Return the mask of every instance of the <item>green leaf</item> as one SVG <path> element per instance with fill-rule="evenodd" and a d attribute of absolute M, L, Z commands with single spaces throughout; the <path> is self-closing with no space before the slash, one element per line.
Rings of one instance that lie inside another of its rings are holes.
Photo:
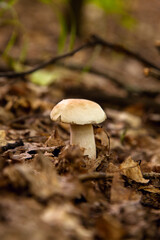
<path fill-rule="evenodd" d="M 56 81 L 58 77 L 58 73 L 54 71 L 54 72 L 49 71 L 45 70 L 39 70 L 31 74 L 29 78 L 30 78 L 30 81 L 38 85 L 44 86 L 49 85 L 55 81 Z"/>

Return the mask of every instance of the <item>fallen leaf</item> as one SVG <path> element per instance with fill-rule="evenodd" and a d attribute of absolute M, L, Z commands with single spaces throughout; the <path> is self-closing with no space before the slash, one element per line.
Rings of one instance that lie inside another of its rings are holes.
<path fill-rule="evenodd" d="M 62 205 L 54 204 L 53 206 L 53 204 L 47 208 L 46 209 L 41 216 L 42 221 L 50 225 L 54 228 L 60 231 L 65 231 L 65 235 L 66 233 L 67 235 L 72 233 L 72 235 L 78 236 L 78 239 L 92 240 L 92 232 L 89 230 L 88 230 L 82 226 L 80 221 L 78 217 L 78 213 L 77 209 L 70 204 L 68 203 L 66 203 Z"/>
<path fill-rule="evenodd" d="M 6 138 L 6 134 L 5 130 L 0 130 L 0 146 L 5 146 L 7 143 Z"/>
<path fill-rule="evenodd" d="M 55 81 L 59 76 L 58 72 L 53 71 L 51 72 L 52 71 L 43 70 L 39 70 L 31 74 L 30 78 L 31 82 L 32 82 L 39 85 L 44 86 L 48 85 L 54 82 L 55 82 Z"/>
<path fill-rule="evenodd" d="M 160 189 L 156 188 L 152 186 L 146 186 L 148 187 L 144 186 L 146 187 L 142 187 L 138 189 L 143 190 L 150 193 L 158 194 L 160 197 Z"/>
<path fill-rule="evenodd" d="M 126 177 L 131 179 L 139 183 L 141 183 L 145 184 L 149 182 L 149 180 L 144 179 L 139 165 L 130 157 L 132 156 L 130 156 L 120 165 L 120 169 L 122 173 L 122 175 L 125 175 Z"/>

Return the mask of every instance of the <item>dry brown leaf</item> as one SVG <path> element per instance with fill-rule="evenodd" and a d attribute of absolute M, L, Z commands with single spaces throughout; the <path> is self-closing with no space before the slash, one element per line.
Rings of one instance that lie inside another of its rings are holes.
<path fill-rule="evenodd" d="M 108 138 L 104 130 L 102 129 L 104 128 L 98 128 L 97 130 L 96 128 L 96 132 L 95 135 L 96 139 L 100 141 L 101 145 L 106 146 L 108 145 Z"/>
<path fill-rule="evenodd" d="M 118 166 L 117 166 L 111 162 L 108 164 L 107 171 L 107 173 L 112 173 L 120 171 L 119 170 Z"/>
<path fill-rule="evenodd" d="M 160 195 L 160 189 L 156 188 L 152 186 L 148 186 L 146 187 L 147 186 L 139 188 L 140 189 L 150 193 L 152 193 Z"/>
<path fill-rule="evenodd" d="M 81 186 L 78 180 L 76 181 L 71 181 L 67 178 L 58 176 L 55 171 L 54 167 L 50 159 L 42 154 L 36 156 L 33 160 L 32 164 L 28 165 L 17 164 L 5 168 L 3 173 L 5 177 L 7 177 L 9 184 L 10 184 L 16 189 L 20 189 L 25 191 L 26 187 L 29 194 L 31 194 L 37 198 L 42 200 L 46 200 L 54 196 L 55 195 L 61 196 L 64 198 L 73 198 L 77 196 L 81 193 Z"/>
<path fill-rule="evenodd" d="M 92 240 L 92 233 L 91 231 L 86 229 L 82 226 L 78 217 L 77 211 L 78 210 L 69 203 L 66 203 L 62 205 L 54 204 L 53 206 L 53 204 L 47 208 L 45 210 L 41 216 L 42 221 L 48 224 L 54 228 L 60 231 L 64 231 L 66 235 L 71 234 L 72 234 L 79 237 L 78 239 Z"/>
<path fill-rule="evenodd" d="M 149 180 L 144 179 L 139 165 L 130 157 L 132 156 L 130 156 L 120 165 L 120 169 L 123 175 L 127 176 L 126 177 L 131 179 L 139 183 L 141 183 L 145 184 L 149 182 Z"/>
<path fill-rule="evenodd" d="M 4 130 L 0 130 L 0 146 L 5 146 L 7 144 L 6 137 L 6 131 Z"/>

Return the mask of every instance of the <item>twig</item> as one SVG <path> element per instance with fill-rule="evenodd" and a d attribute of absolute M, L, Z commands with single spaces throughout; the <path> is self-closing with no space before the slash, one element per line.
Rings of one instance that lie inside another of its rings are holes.
<path fill-rule="evenodd" d="M 124 54 L 137 60 L 142 63 L 146 66 L 154 68 L 158 70 L 160 70 L 160 68 L 147 60 L 138 54 L 131 51 L 127 49 L 120 45 L 111 43 L 108 42 L 95 35 L 94 34 L 91 38 L 91 40 L 81 46 L 77 48 L 72 51 L 62 55 L 54 57 L 47 61 L 42 63 L 37 66 L 32 68 L 32 69 L 22 72 L 17 73 L 13 72 L 4 72 L 0 73 L 0 77 L 6 77 L 11 78 L 18 77 L 22 77 L 26 75 L 30 74 L 38 70 L 45 68 L 45 67 L 55 63 L 58 62 L 58 61 L 72 56 L 83 49 L 89 48 L 93 47 L 97 45 L 101 45 L 105 47 L 110 48 L 115 51 L 118 52 L 120 52 Z"/>
<path fill-rule="evenodd" d="M 60 60 L 65 58 L 73 56 L 75 54 L 83 49 L 95 46 L 96 44 L 93 42 L 89 42 L 85 44 L 68 53 L 58 56 L 54 57 L 49 60 L 38 65 L 38 66 L 31 69 L 27 71 L 17 73 L 13 72 L 6 72 L 0 73 L 0 77 L 6 77 L 10 78 L 17 77 L 21 77 L 32 73 L 38 70 L 45 68 L 45 67 L 55 63 Z"/>
<path fill-rule="evenodd" d="M 92 37 L 94 41 L 95 41 L 101 45 L 111 49 L 117 52 L 122 53 L 137 60 L 143 64 L 149 67 L 156 68 L 154 69 L 160 70 L 160 67 L 157 66 L 141 56 L 137 53 L 133 52 L 132 51 L 127 49 L 123 46 L 118 44 L 111 43 L 107 41 L 103 40 L 103 39 L 96 35 L 93 35 Z"/>
<path fill-rule="evenodd" d="M 93 180 L 98 180 L 102 179 L 113 178 L 115 172 L 116 173 L 121 173 L 123 175 L 121 172 L 124 170 L 129 169 L 135 168 L 136 167 L 140 165 L 140 162 L 139 162 L 133 166 L 127 167 L 120 169 L 117 170 L 110 173 L 99 172 L 95 172 L 83 174 L 79 176 L 79 180 L 83 182 Z"/>
<path fill-rule="evenodd" d="M 102 179 L 111 178 L 113 177 L 113 174 L 111 173 L 106 173 L 108 174 L 101 172 L 92 172 L 94 173 L 83 174 L 79 176 L 79 180 L 83 182 L 89 181 L 92 180 L 98 180 Z"/>
<path fill-rule="evenodd" d="M 156 40 L 155 42 L 155 46 L 160 54 L 160 40 Z"/>
<path fill-rule="evenodd" d="M 109 73 L 105 73 L 98 70 L 92 67 L 91 67 L 86 71 L 89 73 L 102 77 L 106 79 L 108 79 L 119 88 L 127 91 L 129 95 L 130 94 L 138 94 L 143 95 L 149 97 L 156 97 L 159 93 L 160 95 L 160 91 L 151 91 L 143 90 L 131 87 L 132 86 L 127 85 L 119 79 L 110 75 Z M 77 71 L 82 72 L 84 68 L 84 66 L 72 64 L 68 64 L 59 62 L 59 63 L 56 64 L 59 66 L 61 66 L 65 68 L 70 69 L 74 71 Z"/>
<path fill-rule="evenodd" d="M 159 178 L 160 180 L 160 173 L 152 172 L 148 173 L 143 173 L 143 177 L 147 179 L 152 178 Z"/>
<path fill-rule="evenodd" d="M 155 78 L 159 80 L 160 80 L 160 71 L 157 70 L 152 68 L 144 68 L 144 73 L 146 77 L 149 77 L 150 76 Z"/>
<path fill-rule="evenodd" d="M 33 155 L 39 152 L 43 152 L 47 151 L 48 152 L 52 152 L 56 149 L 60 147 L 53 146 L 55 147 L 42 147 L 30 149 L 31 150 L 27 151 L 27 153 Z"/>
<path fill-rule="evenodd" d="M 102 72 L 92 67 L 89 67 L 89 69 L 87 69 L 87 73 L 88 71 L 89 73 L 97 75 L 110 80 L 118 87 L 122 89 L 128 90 L 130 87 L 125 85 L 124 83 L 120 82 L 120 80 L 116 79 L 117 78 L 111 76 L 110 74 Z M 80 72 L 84 70 L 85 66 L 77 65 L 73 64 L 69 64 L 61 63 L 61 62 L 56 65 L 61 66 L 62 66 L 62 67 L 77 71 L 81 71 Z"/>

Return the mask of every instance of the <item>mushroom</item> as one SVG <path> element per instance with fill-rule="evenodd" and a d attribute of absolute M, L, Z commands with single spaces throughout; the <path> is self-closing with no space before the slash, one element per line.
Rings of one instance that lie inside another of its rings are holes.
<path fill-rule="evenodd" d="M 93 128 L 92 124 L 98 124 L 102 122 L 106 119 L 106 115 L 102 108 L 96 103 L 92 101 L 84 99 L 64 99 L 55 106 L 52 110 L 50 114 L 51 119 L 54 121 L 60 120 L 61 122 L 70 124 L 70 144 L 73 145 L 78 145 L 82 148 L 84 148 L 84 154 L 89 156 L 92 160 L 96 158 L 96 147 Z"/>

